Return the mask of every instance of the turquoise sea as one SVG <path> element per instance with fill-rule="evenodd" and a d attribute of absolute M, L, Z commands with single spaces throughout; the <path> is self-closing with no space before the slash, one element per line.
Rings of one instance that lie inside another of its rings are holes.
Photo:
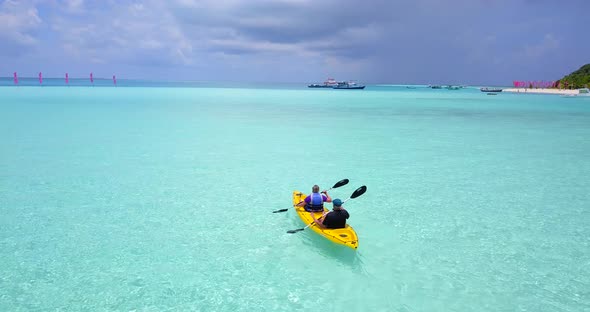
<path fill-rule="evenodd" d="M 565 98 L 550 95 L 500 94 L 491 97 L 472 87 L 456 91 L 369 85 L 364 91 L 314 90 L 301 85 L 216 85 L 212 83 L 159 83 L 119 81 L 119 87 L 59 86 L 10 86 L 12 80 L 4 79 L 0 93 L 0 311 L 590 311 L 590 98 Z M 326 189 L 345 177 L 351 183 L 330 193 L 344 200 L 360 185 L 368 186 L 366 194 L 345 203 L 361 242 L 357 251 L 334 245 L 310 231 L 287 235 L 286 231 L 304 226 L 293 211 L 273 215 L 272 210 L 290 207 L 292 190 L 309 191 L 314 183 Z"/>

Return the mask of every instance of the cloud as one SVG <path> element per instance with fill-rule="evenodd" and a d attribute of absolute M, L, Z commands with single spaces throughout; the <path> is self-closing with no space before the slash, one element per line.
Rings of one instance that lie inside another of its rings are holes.
<path fill-rule="evenodd" d="M 6 0 L 0 4 L 0 35 L 0 39 L 2 42 L 2 49 L 0 49 L 0 55 L 5 56 L 16 56 L 25 53 L 35 46 L 38 42 L 35 33 L 43 22 L 34 4 L 26 1 L 18 1 Z"/>
<path fill-rule="evenodd" d="M 190 64 L 192 60 L 192 46 L 181 29 L 166 9 L 155 1 L 148 1 L 143 3 L 136 2 L 124 3 L 126 2 L 103 3 L 103 6 L 88 10 L 83 19 L 67 18 L 62 16 L 54 17 L 51 22 L 52 28 L 60 37 L 63 51 L 70 56 L 80 59 L 92 59 L 96 62 L 102 63 L 109 62 L 123 62 L 143 65 Z"/>
<path fill-rule="evenodd" d="M 63 0 L 63 2 L 65 6 L 65 11 L 69 13 L 77 14 L 81 14 L 85 13 L 84 0 Z"/>
<path fill-rule="evenodd" d="M 204 2 L 186 4 L 186 0 L 169 7 L 171 12 L 183 27 L 190 31 L 188 33 L 201 37 L 208 37 L 208 29 L 215 29 L 214 35 L 222 34 L 233 39 L 245 41 L 265 41 L 269 42 L 295 44 L 330 39 L 335 35 L 348 32 L 352 29 L 362 29 L 369 25 L 388 20 L 392 13 L 382 13 L 375 5 L 365 6 L 342 6 L 339 2 L 330 0 L 318 2 L 304 1 L 261 1 L 239 2 L 225 2 L 221 5 Z"/>
<path fill-rule="evenodd" d="M 95 64 L 112 68 L 137 68 L 137 73 L 184 72 L 187 79 L 229 76 L 233 78 L 270 77 L 274 75 L 307 81 L 314 77 L 327 75 L 366 80 L 432 82 L 439 80 L 468 82 L 487 73 L 485 77 L 501 77 L 501 71 L 515 71 L 515 62 L 522 69 L 532 68 L 540 58 L 567 50 L 573 57 L 582 58 L 585 43 L 576 40 L 575 35 L 557 29 L 583 29 L 583 14 L 590 6 L 584 0 L 573 0 L 579 9 L 563 15 L 555 14 L 562 5 L 553 1 L 503 0 L 488 1 L 454 0 L 443 2 L 436 0 L 403 1 L 371 0 L 361 3 L 353 3 L 334 0 L 315 1 L 307 0 L 172 0 L 168 1 L 146 0 L 94 1 L 72 0 L 6 0 L 0 6 L 0 20 L 5 26 L 0 31 L 1 44 L 0 55 L 30 53 L 29 60 L 33 64 L 44 57 L 54 63 L 91 67 Z M 34 47 L 43 47 L 43 51 L 37 51 Z"/>

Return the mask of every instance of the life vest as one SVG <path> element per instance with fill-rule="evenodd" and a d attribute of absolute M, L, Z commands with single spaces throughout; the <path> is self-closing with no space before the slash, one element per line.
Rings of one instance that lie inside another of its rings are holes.
<path fill-rule="evenodd" d="M 310 201 L 306 206 L 307 210 L 316 211 L 323 211 L 324 207 L 323 206 L 323 201 L 324 203 L 323 196 L 319 193 L 313 193 L 311 194 L 310 195 Z"/>

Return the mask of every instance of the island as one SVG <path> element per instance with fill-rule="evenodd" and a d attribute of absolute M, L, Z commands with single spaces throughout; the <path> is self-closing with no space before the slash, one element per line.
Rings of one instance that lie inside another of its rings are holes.
<path fill-rule="evenodd" d="M 586 64 L 577 70 L 569 74 L 558 80 L 549 83 L 527 82 L 515 81 L 514 84 L 515 88 L 502 89 L 505 92 L 525 93 L 538 94 L 547 94 L 570 95 L 587 94 L 590 83 L 590 64 Z"/>

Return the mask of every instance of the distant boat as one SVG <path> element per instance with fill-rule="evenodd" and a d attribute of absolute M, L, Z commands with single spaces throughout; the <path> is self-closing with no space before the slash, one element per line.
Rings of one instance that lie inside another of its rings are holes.
<path fill-rule="evenodd" d="M 334 89 L 343 90 L 341 89 L 352 90 L 357 90 L 364 89 L 365 87 L 365 85 L 359 85 L 355 82 L 351 81 L 347 82 L 338 82 L 338 84 L 332 88 Z"/>
<path fill-rule="evenodd" d="M 488 92 L 486 93 L 493 92 L 502 92 L 502 89 L 500 88 L 493 88 L 483 87 L 485 88 L 480 88 L 480 91 L 483 92 Z"/>
<path fill-rule="evenodd" d="M 406 86 L 407 89 L 416 89 L 416 87 L 414 86 Z"/>
<path fill-rule="evenodd" d="M 310 88 L 332 88 L 337 85 L 338 85 L 338 82 L 334 79 L 332 78 L 328 78 L 327 80 L 322 83 L 324 84 L 311 84 L 307 86 Z"/>
<path fill-rule="evenodd" d="M 438 85 L 431 85 L 430 88 L 435 89 L 442 89 L 442 86 Z"/>
<path fill-rule="evenodd" d="M 450 85 L 446 87 L 446 89 L 451 90 L 458 90 L 461 88 L 458 86 L 452 86 Z"/>
<path fill-rule="evenodd" d="M 575 97 L 590 97 L 590 89 L 588 88 L 580 88 L 582 89 L 578 89 L 578 94 L 566 94 L 562 95 L 562 97 L 566 97 L 570 98 Z"/>

